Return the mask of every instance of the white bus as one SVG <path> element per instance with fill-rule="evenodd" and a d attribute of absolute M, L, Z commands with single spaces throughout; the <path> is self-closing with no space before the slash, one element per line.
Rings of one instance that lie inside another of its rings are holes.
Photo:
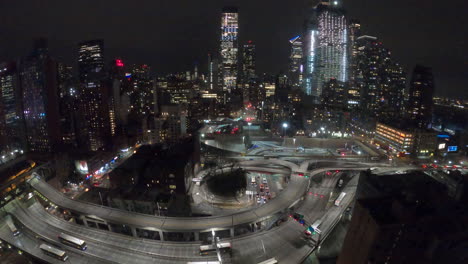
<path fill-rule="evenodd" d="M 15 236 L 16 236 L 20 234 L 20 232 L 16 227 L 13 222 L 11 218 L 8 218 L 6 222 L 7 222 L 7 224 L 11 231 L 14 237 Z"/>
<path fill-rule="evenodd" d="M 314 230 L 319 229 L 317 228 L 321 225 L 322 221 L 323 220 L 320 219 L 316 220 L 312 225 L 312 227 Z"/>
<path fill-rule="evenodd" d="M 254 185 L 256 184 L 256 180 L 255 176 L 252 176 L 251 180 L 251 184 Z"/>
<path fill-rule="evenodd" d="M 340 206 L 341 202 L 344 198 L 346 194 L 345 192 L 341 192 L 341 193 L 337 199 L 335 201 L 335 206 Z"/>
<path fill-rule="evenodd" d="M 58 237 L 61 243 L 71 246 L 84 251 L 85 250 L 87 249 L 87 245 L 86 245 L 85 241 L 82 240 L 71 236 L 63 233 L 61 233 Z"/>
<path fill-rule="evenodd" d="M 200 248 L 200 255 L 207 255 L 211 253 L 216 253 L 216 248 L 214 245 L 210 244 L 211 245 L 201 245 Z M 227 242 L 221 242 L 217 244 L 219 249 L 221 253 L 231 253 L 231 243 Z"/>
<path fill-rule="evenodd" d="M 257 263 L 259 264 L 277 264 L 278 262 L 275 258 L 270 258 L 270 259 Z"/>
<path fill-rule="evenodd" d="M 58 249 L 45 244 L 41 244 L 39 248 L 43 251 L 44 254 L 54 257 L 63 261 L 65 261 L 69 258 L 68 257 L 65 251 L 61 250 Z"/>

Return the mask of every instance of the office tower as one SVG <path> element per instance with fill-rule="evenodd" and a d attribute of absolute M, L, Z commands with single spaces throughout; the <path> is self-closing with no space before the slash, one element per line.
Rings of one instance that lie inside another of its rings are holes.
<path fill-rule="evenodd" d="M 106 145 L 106 140 L 110 138 L 110 122 L 109 105 L 105 83 L 104 61 L 103 46 L 103 40 L 91 40 L 79 44 L 78 64 L 80 85 L 79 101 L 81 118 L 80 121 L 80 130 L 82 134 L 80 137 L 80 146 L 90 151 L 96 151 L 101 149 Z"/>
<path fill-rule="evenodd" d="M 257 95 L 258 86 L 256 84 L 256 55 L 255 46 L 252 41 L 248 41 L 248 43 L 244 45 L 242 51 L 242 70 L 240 74 L 240 80 L 242 88 L 242 92 L 244 104 L 249 103 L 255 102 L 255 105 L 258 101 Z"/>
<path fill-rule="evenodd" d="M 131 74 L 125 72 L 125 66 L 124 62 L 120 57 L 111 61 L 110 68 L 109 76 L 111 89 L 111 95 L 112 101 L 115 111 L 115 115 L 116 133 L 123 134 L 124 126 L 126 123 L 127 117 L 129 110 L 129 99 L 128 92 L 130 89 Z"/>
<path fill-rule="evenodd" d="M 131 110 L 141 115 L 147 115 L 155 113 L 155 103 L 154 97 L 153 82 L 150 75 L 150 67 L 145 64 L 141 65 L 133 65 L 131 69 L 130 92 L 130 106 Z"/>
<path fill-rule="evenodd" d="M 355 42 L 358 50 L 355 57 L 356 69 L 354 81 L 354 85 L 360 89 L 360 106 L 368 115 L 377 117 L 381 119 L 394 118 L 400 115 L 402 109 L 405 84 L 405 73 L 401 67 L 392 60 L 390 51 L 384 47 L 382 43 L 378 41 L 376 37 L 364 35 L 357 38 Z"/>
<path fill-rule="evenodd" d="M 242 55 L 242 80 L 243 84 L 248 83 L 248 82 L 256 77 L 256 56 L 255 45 L 252 41 L 248 41 L 248 43 L 243 46 Z"/>
<path fill-rule="evenodd" d="M 21 91 L 19 81 L 19 76 L 16 62 L 9 62 L 7 63 L 0 63 L 0 155 L 4 156 L 6 153 L 17 150 L 23 150 L 25 145 L 24 136 L 23 116 L 21 108 Z"/>
<path fill-rule="evenodd" d="M 294 88 L 301 87 L 303 78 L 303 46 L 302 39 L 299 35 L 289 40 L 290 44 L 289 70 L 289 77 Z"/>
<path fill-rule="evenodd" d="M 426 128 L 430 125 L 432 120 L 433 98 L 434 89 L 432 69 L 431 68 L 419 65 L 416 65 L 414 69 L 412 74 L 411 81 L 409 89 L 409 98 L 407 110 L 408 117 L 412 120 L 417 127 L 422 128 Z"/>
<path fill-rule="evenodd" d="M 361 95 L 359 86 L 356 81 L 357 73 L 357 66 L 358 68 L 357 57 L 359 52 L 357 42 L 357 38 L 361 36 L 360 22 L 352 18 L 349 23 L 349 34 L 348 55 L 349 57 L 348 80 L 347 109 L 356 109 L 359 105 Z"/>
<path fill-rule="evenodd" d="M 236 89 L 237 84 L 238 68 L 238 11 L 236 7 L 226 7 L 222 9 L 221 20 L 221 27 L 220 50 L 220 81 L 223 91 L 231 92 L 232 90 Z"/>
<path fill-rule="evenodd" d="M 20 81 L 22 89 L 22 98 L 26 137 L 29 150 L 33 152 L 51 152 L 56 151 L 60 148 L 61 141 L 58 98 L 57 73 L 57 63 L 50 58 L 47 49 L 47 43 L 43 38 L 35 42 L 35 48 L 32 55 L 21 61 L 20 72 Z"/>
<path fill-rule="evenodd" d="M 69 147 L 77 147 L 77 120 L 78 108 L 77 104 L 78 94 L 78 84 L 73 77 L 73 70 L 71 66 L 66 65 L 62 63 L 58 63 L 58 80 L 59 102 L 60 125 L 61 129 L 61 137 L 64 145 L 66 145 Z"/>
<path fill-rule="evenodd" d="M 326 1 L 321 1 L 313 10 L 312 17 L 308 24 L 305 36 L 306 49 L 306 75 L 305 92 L 315 97 L 315 102 L 319 101 L 325 83 L 334 78 L 342 82 L 348 81 L 348 49 L 347 45 L 348 39 L 348 28 L 343 9 L 339 6 L 342 4 L 337 1 L 330 2 Z"/>
<path fill-rule="evenodd" d="M 186 80 L 183 76 L 173 75 L 168 75 L 166 81 L 166 85 L 165 92 L 169 95 L 171 104 L 179 104 L 183 103 L 186 104 L 189 102 L 190 98 L 189 99 L 191 92 L 191 83 Z"/>

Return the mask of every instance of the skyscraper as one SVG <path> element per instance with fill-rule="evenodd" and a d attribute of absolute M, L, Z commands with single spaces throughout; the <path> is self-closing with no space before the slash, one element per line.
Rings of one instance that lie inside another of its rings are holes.
<path fill-rule="evenodd" d="M 361 36 L 360 23 L 358 20 L 351 19 L 349 25 L 349 33 L 348 54 L 349 58 L 348 71 L 348 84 L 347 105 L 348 109 L 356 109 L 359 105 L 361 95 L 358 83 L 356 82 L 358 62 L 357 64 L 357 56 L 359 53 L 357 42 L 357 38 Z"/>
<path fill-rule="evenodd" d="M 61 142 L 60 137 L 59 109 L 58 102 L 57 69 L 57 63 L 51 59 L 48 53 L 46 41 L 43 38 L 35 42 L 35 48 L 32 55 L 21 61 L 20 72 L 20 81 L 22 89 L 22 99 L 24 114 L 26 137 L 29 150 L 33 152 L 50 152 L 58 150 Z"/>
<path fill-rule="evenodd" d="M 302 85 L 303 75 L 303 45 L 301 36 L 297 36 L 289 40 L 291 47 L 290 46 L 289 69 L 289 77 L 294 88 L 295 87 L 299 87 Z"/>
<path fill-rule="evenodd" d="M 231 92 L 232 90 L 236 89 L 238 72 L 238 9 L 235 7 L 226 7 L 222 9 L 221 20 L 220 56 L 220 80 L 222 87 L 223 91 Z"/>
<path fill-rule="evenodd" d="M 145 64 L 141 65 L 133 65 L 131 69 L 131 93 L 130 97 L 131 109 L 141 115 L 147 115 L 155 113 L 155 103 L 154 97 L 153 82 L 150 75 L 150 67 Z"/>
<path fill-rule="evenodd" d="M 410 85 L 409 90 L 409 99 L 408 103 L 407 112 L 409 117 L 414 123 L 417 127 L 422 128 L 426 128 L 430 125 L 432 120 L 433 100 L 434 87 L 432 69 L 421 65 L 416 65 L 413 71 Z"/>
<path fill-rule="evenodd" d="M 242 80 L 243 84 L 248 83 L 248 82 L 256 77 L 256 56 L 255 45 L 250 39 L 247 44 L 243 45 L 242 56 Z"/>
<path fill-rule="evenodd" d="M 77 84 L 73 76 L 73 70 L 71 66 L 68 66 L 62 63 L 58 63 L 58 80 L 59 102 L 60 123 L 61 129 L 61 137 L 64 144 L 70 147 L 77 147 L 77 117 L 78 111 L 77 101 L 78 97 Z"/>
<path fill-rule="evenodd" d="M 401 66 L 394 62 L 391 57 L 391 52 L 383 46 L 382 42 L 379 42 L 376 37 L 364 35 L 359 37 L 354 41 L 357 48 L 357 53 L 353 59 L 356 66 L 353 79 L 353 85 L 360 88 L 360 106 L 368 115 L 383 119 L 396 118 L 400 115 L 403 105 L 403 99 L 406 79 L 405 74 Z"/>
<path fill-rule="evenodd" d="M 337 1 L 330 2 L 328 1 L 321 1 L 313 10 L 312 16 L 306 31 L 306 73 L 305 92 L 315 97 L 317 102 L 320 97 L 325 83 L 333 78 L 345 83 L 348 79 L 348 54 L 347 56 L 348 49 L 347 45 L 348 39 L 348 28 L 343 9 L 339 6 L 342 4 Z"/>
<path fill-rule="evenodd" d="M 107 93 L 105 85 L 104 59 L 103 50 L 103 40 L 92 40 L 79 44 L 79 52 L 78 63 L 80 86 L 79 102 L 81 117 L 80 121 L 82 134 L 80 138 L 80 142 L 85 149 L 92 151 L 96 151 L 105 146 L 106 139 L 110 137 L 110 123 L 108 102 L 105 96 Z"/>
<path fill-rule="evenodd" d="M 2 155 L 15 149 L 23 149 L 24 145 L 24 139 L 23 116 L 21 108 L 21 92 L 19 82 L 19 76 L 16 64 L 17 63 L 12 62 L 8 63 L 1 63 L 0 66 L 0 153 Z"/>

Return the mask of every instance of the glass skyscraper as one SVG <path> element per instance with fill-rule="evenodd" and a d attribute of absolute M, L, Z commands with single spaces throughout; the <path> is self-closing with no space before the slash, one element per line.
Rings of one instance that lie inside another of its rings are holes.
<path fill-rule="evenodd" d="M 306 39 L 305 55 L 306 59 L 306 79 L 304 84 L 306 93 L 315 97 L 317 101 L 320 99 L 324 85 L 332 78 L 345 83 L 348 79 L 347 73 L 348 69 L 348 46 L 347 48 L 348 36 L 347 24 L 344 13 L 338 1 L 322 1 L 315 7 L 305 35 Z"/>
<path fill-rule="evenodd" d="M 220 56 L 221 60 L 220 65 L 220 70 L 222 86 L 223 91 L 226 91 L 230 92 L 235 89 L 237 84 L 238 68 L 238 11 L 236 7 L 226 7 L 222 9 L 221 20 L 221 28 L 220 51 Z"/>
<path fill-rule="evenodd" d="M 301 36 L 297 36 L 289 40 L 291 46 L 290 49 L 290 53 L 289 64 L 290 62 L 289 71 L 289 77 L 291 80 L 293 86 L 296 87 L 300 87 L 302 83 L 303 77 L 303 45 Z"/>
<path fill-rule="evenodd" d="M 36 45 L 32 55 L 21 61 L 20 72 L 20 81 L 22 89 L 22 99 L 25 124 L 26 137 L 28 149 L 33 152 L 49 152 L 56 151 L 61 143 L 60 136 L 59 114 L 58 107 L 57 68 L 57 63 L 51 59 L 48 53 L 45 40 L 41 39 L 35 43 Z"/>

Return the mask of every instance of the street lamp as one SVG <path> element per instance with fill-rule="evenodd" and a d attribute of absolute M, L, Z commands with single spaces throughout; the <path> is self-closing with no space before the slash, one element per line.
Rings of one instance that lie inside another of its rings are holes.
<path fill-rule="evenodd" d="M 284 140 L 283 145 L 285 145 L 285 132 L 288 127 L 288 124 L 287 123 L 283 123 L 282 125 L 283 129 L 283 138 Z"/>
<path fill-rule="evenodd" d="M 285 136 L 285 131 L 288 127 L 288 124 L 287 123 L 283 123 L 282 125 L 283 129 L 283 136 Z"/>

